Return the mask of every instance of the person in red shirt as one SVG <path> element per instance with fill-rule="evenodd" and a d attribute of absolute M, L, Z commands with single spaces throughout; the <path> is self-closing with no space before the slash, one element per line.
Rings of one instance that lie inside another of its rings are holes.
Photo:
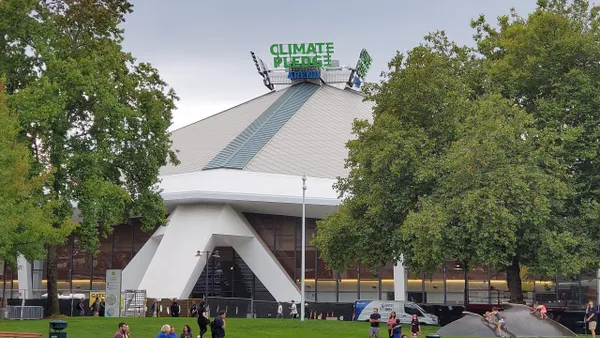
<path fill-rule="evenodd" d="M 397 316 L 395 311 L 392 311 L 387 321 L 388 327 L 389 338 L 393 338 L 393 327 L 396 323 Z"/>

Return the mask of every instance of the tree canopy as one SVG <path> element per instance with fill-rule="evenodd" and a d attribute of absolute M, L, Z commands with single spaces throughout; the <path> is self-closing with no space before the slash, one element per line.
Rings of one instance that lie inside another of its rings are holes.
<path fill-rule="evenodd" d="M 571 276 L 600 264 L 599 255 L 590 255 L 600 244 L 598 158 L 600 56 L 598 10 L 583 0 L 539 1 L 537 10 L 525 18 L 513 11 L 499 18 L 497 27 L 489 24 L 483 16 L 471 21 L 475 31 L 475 47 L 458 46 L 441 31 L 427 36 L 424 44 L 394 58 L 380 83 L 366 86 L 367 99 L 375 102 L 373 122 L 356 121 L 354 127 L 356 138 L 347 143 L 349 176 L 340 178 L 336 186 L 344 200 L 340 210 L 319 222 L 315 242 L 327 263 L 338 271 L 357 263 L 375 268 L 400 259 L 413 271 L 427 273 L 441 267 L 444 259 L 460 261 L 467 268 L 480 264 L 506 270 L 512 301 L 522 301 L 520 267 L 525 264 L 531 273 L 543 275 L 561 274 Z"/>
<path fill-rule="evenodd" d="M 74 229 L 72 224 L 67 224 L 58 231 L 48 219 L 48 215 L 51 211 L 50 205 L 44 204 L 43 181 L 52 179 L 48 173 L 41 176 L 31 176 L 31 167 L 34 159 L 19 134 L 20 130 L 16 113 L 8 109 L 5 100 L 5 86 L 0 80 L 0 144 L 0 260 L 13 268 L 16 268 L 17 256 L 22 255 L 29 260 L 43 259 L 45 255 L 45 244 L 50 243 L 61 243 L 66 233 Z"/>
<path fill-rule="evenodd" d="M 44 181 L 45 195 L 44 204 L 52 207 L 51 222 L 59 230 L 75 216 L 81 219 L 75 231 L 80 245 L 93 252 L 97 249 L 100 237 L 111 233 L 113 225 L 120 224 L 130 217 L 141 217 L 144 230 L 151 230 L 165 223 L 166 213 L 157 184 L 159 168 L 169 163 L 178 163 L 168 133 L 177 97 L 150 64 L 137 62 L 133 56 L 122 49 L 123 31 L 120 26 L 132 9 L 132 4 L 125 0 L 5 0 L 0 3 L 0 74 L 7 78 L 9 106 L 17 112 L 20 126 L 35 161 L 32 171 L 36 174 L 52 172 L 52 180 Z M 59 312 L 56 294 L 56 246 L 50 245 L 48 249 L 48 290 L 51 315 Z"/>

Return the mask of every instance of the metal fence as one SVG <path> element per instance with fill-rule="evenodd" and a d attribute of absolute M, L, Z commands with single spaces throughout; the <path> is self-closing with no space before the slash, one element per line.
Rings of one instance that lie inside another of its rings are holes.
<path fill-rule="evenodd" d="M 31 320 L 32 319 L 42 319 L 44 316 L 44 308 L 41 306 L 7 306 L 5 313 L 7 319 Z"/>

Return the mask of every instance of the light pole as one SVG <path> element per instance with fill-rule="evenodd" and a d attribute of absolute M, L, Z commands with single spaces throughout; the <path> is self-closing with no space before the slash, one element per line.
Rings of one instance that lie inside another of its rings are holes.
<path fill-rule="evenodd" d="M 211 253 L 212 252 L 207 250 L 203 251 L 198 250 L 195 257 L 199 257 L 206 253 L 206 262 L 205 267 L 206 271 L 205 278 L 205 290 L 204 297 L 205 301 L 207 300 L 209 283 L 208 282 L 208 274 L 209 258 L 211 257 L 216 258 L 220 258 L 218 252 L 213 253 L 215 254 L 210 255 Z M 214 275 L 213 278 L 214 280 Z"/>
<path fill-rule="evenodd" d="M 301 314 L 300 321 L 304 323 L 305 317 L 305 278 L 306 250 L 306 234 L 305 197 L 307 187 L 306 186 L 306 177 L 307 176 L 303 175 L 302 180 L 303 181 L 302 188 L 303 189 L 302 196 L 302 232 L 301 267 Z"/>

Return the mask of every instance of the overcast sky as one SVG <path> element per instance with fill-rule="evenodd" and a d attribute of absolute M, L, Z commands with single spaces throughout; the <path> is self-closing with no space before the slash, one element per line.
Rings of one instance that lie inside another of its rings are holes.
<path fill-rule="evenodd" d="M 484 13 L 489 20 L 508 13 L 513 6 L 522 16 L 535 9 L 536 0 L 326 0 L 282 1 L 260 0 L 253 1 L 243 0 L 133 0 L 134 12 L 127 17 L 124 47 L 140 61 L 149 62 L 158 69 L 163 78 L 174 88 L 181 99 L 175 112 L 173 129 L 186 125 L 268 92 L 257 72 L 249 52 L 253 51 L 266 62 L 271 62 L 269 47 L 273 43 L 335 42 L 335 51 L 332 58 L 348 65 L 355 64 L 361 49 L 366 48 L 375 61 L 366 80 L 375 82 L 397 50 L 404 52 L 419 44 L 428 32 L 445 29 L 450 38 L 461 44 L 472 44 L 473 30 L 469 27 L 470 19 Z"/>

